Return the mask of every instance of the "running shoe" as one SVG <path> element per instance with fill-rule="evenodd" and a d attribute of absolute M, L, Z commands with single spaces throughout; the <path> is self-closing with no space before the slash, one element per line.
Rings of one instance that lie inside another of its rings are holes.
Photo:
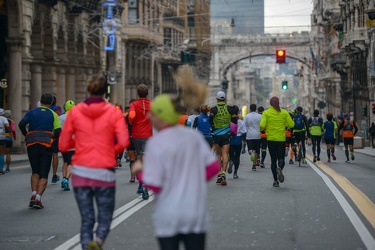
<path fill-rule="evenodd" d="M 317 161 L 317 157 L 315 156 L 314 155 L 313 162 L 315 163 Z"/>
<path fill-rule="evenodd" d="M 2 170 L 0 170 L 0 175 L 2 175 L 6 173 Z"/>
<path fill-rule="evenodd" d="M 129 181 L 129 182 L 133 182 L 131 183 L 135 182 L 135 175 L 131 175 L 131 177 Z"/>
<path fill-rule="evenodd" d="M 64 191 L 70 191 L 69 180 L 65 178 L 65 179 L 62 180 L 63 183 L 64 181 L 64 188 L 63 186 Z"/>
<path fill-rule="evenodd" d="M 261 162 L 260 165 L 261 168 L 265 168 L 265 166 L 263 162 Z"/>
<path fill-rule="evenodd" d="M 9 173 L 10 172 L 10 168 L 8 166 L 6 169 L 6 173 Z"/>
<path fill-rule="evenodd" d="M 317 157 L 317 161 L 320 161 L 320 157 Z"/>
<path fill-rule="evenodd" d="M 239 178 L 236 172 L 235 174 L 234 172 L 233 177 L 234 179 L 238 179 Z"/>
<path fill-rule="evenodd" d="M 142 199 L 144 200 L 148 200 L 149 199 L 149 195 L 147 187 L 145 187 L 143 188 Z"/>
<path fill-rule="evenodd" d="M 277 170 L 278 181 L 281 183 L 285 182 L 284 181 L 284 176 L 282 172 L 282 169 L 279 167 L 277 167 L 276 172 Z"/>
<path fill-rule="evenodd" d="M 273 187 L 279 187 L 279 182 L 278 181 L 274 181 L 273 183 Z"/>
<path fill-rule="evenodd" d="M 223 186 L 226 186 L 227 184 L 226 178 L 225 174 L 222 174 L 221 179 L 221 183 L 219 183 Z"/>
<path fill-rule="evenodd" d="M 355 159 L 354 155 L 351 155 L 351 159 L 352 161 L 355 160 Z"/>
<path fill-rule="evenodd" d="M 61 182 L 61 189 L 64 189 L 65 187 L 65 178 L 63 178 L 63 180 Z"/>
<path fill-rule="evenodd" d="M 229 165 L 227 171 L 230 175 L 233 171 L 233 162 L 231 161 L 229 161 Z"/>
<path fill-rule="evenodd" d="M 136 193 L 139 194 L 143 194 L 143 187 L 141 186 L 139 186 Z"/>
<path fill-rule="evenodd" d="M 93 241 L 89 242 L 87 249 L 88 250 L 102 250 L 102 247 L 97 242 Z"/>
<path fill-rule="evenodd" d="M 53 175 L 52 180 L 52 184 L 56 184 L 60 179 L 61 178 L 57 175 Z"/>
<path fill-rule="evenodd" d="M 256 166 L 260 166 L 260 159 L 257 159 L 257 161 L 255 165 Z"/>
<path fill-rule="evenodd" d="M 349 158 L 348 160 L 347 158 L 346 163 L 350 163 Z"/>
<path fill-rule="evenodd" d="M 334 161 L 336 160 L 336 157 L 334 153 L 331 154 L 331 155 Z"/>
<path fill-rule="evenodd" d="M 30 199 L 29 206 L 29 208 L 32 208 L 34 206 L 36 195 L 32 195 Z"/>
<path fill-rule="evenodd" d="M 302 162 L 303 164 L 307 164 L 306 158 L 302 158 Z"/>
<path fill-rule="evenodd" d="M 254 164 L 252 167 L 253 172 L 254 171 L 256 171 L 256 166 Z"/>
<path fill-rule="evenodd" d="M 37 200 L 35 199 L 34 201 L 33 208 L 38 209 L 43 209 L 44 207 L 41 201 L 42 200 Z"/>
<path fill-rule="evenodd" d="M 294 163 L 292 159 L 290 159 L 289 162 L 289 164 L 294 164 Z"/>
<path fill-rule="evenodd" d="M 222 178 L 222 174 L 220 173 L 217 177 L 217 181 L 216 182 L 217 184 L 221 184 Z"/>
<path fill-rule="evenodd" d="M 328 163 L 331 162 L 330 157 L 327 161 Z"/>
<path fill-rule="evenodd" d="M 122 167 L 122 163 L 120 159 L 118 159 L 117 162 L 117 166 L 121 168 Z"/>

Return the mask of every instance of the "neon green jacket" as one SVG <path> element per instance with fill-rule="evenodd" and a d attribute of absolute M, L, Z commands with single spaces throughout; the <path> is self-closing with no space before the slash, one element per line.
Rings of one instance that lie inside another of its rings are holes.
<path fill-rule="evenodd" d="M 281 108 L 281 112 L 278 112 L 275 108 L 271 106 L 270 108 L 263 112 L 260 123 L 260 132 L 267 128 L 267 140 L 270 141 L 286 141 L 286 136 L 285 129 L 286 127 L 293 128 L 294 126 L 294 122 L 287 111 Z"/>

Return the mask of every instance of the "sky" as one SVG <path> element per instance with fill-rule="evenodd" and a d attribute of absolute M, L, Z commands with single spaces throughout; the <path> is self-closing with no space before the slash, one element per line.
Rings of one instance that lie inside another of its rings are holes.
<path fill-rule="evenodd" d="M 295 31 L 310 31 L 311 19 L 310 15 L 312 14 L 313 6 L 313 0 L 265 0 L 265 33 L 289 33 Z M 256 0 L 247 0 L 250 1 L 258 1 Z M 294 26 L 302 26 L 300 27 L 292 27 Z M 283 26 L 281 27 L 274 27 L 276 26 Z"/>

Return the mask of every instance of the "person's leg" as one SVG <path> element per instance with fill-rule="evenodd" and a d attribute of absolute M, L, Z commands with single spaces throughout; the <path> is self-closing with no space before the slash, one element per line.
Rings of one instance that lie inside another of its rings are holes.
<path fill-rule="evenodd" d="M 321 136 L 317 136 L 316 138 L 317 154 L 317 160 L 320 161 L 321 145 L 321 141 L 322 137 Z"/>
<path fill-rule="evenodd" d="M 103 245 L 104 242 L 110 230 L 110 226 L 115 205 L 115 187 L 101 187 L 99 188 L 94 188 L 95 196 L 97 205 L 98 213 L 98 225 L 96 231 L 96 241 L 99 245 Z"/>
<path fill-rule="evenodd" d="M 302 148 L 303 158 L 306 158 L 306 147 L 305 142 L 306 140 L 304 132 L 300 137 L 301 144 Z"/>
<path fill-rule="evenodd" d="M 158 242 L 159 244 L 160 250 L 178 250 L 179 248 L 180 239 L 180 235 L 175 235 L 177 236 L 170 237 L 166 237 L 158 238 Z"/>
<path fill-rule="evenodd" d="M 316 152 L 317 140 L 316 136 L 311 136 L 312 144 L 312 150 L 314 158 L 314 161 L 316 161 L 316 155 L 317 157 Z"/>
<path fill-rule="evenodd" d="M 94 192 L 92 188 L 88 187 L 76 187 L 72 190 L 74 190 L 75 198 L 80 212 L 81 218 L 81 224 L 80 237 L 82 249 L 87 249 L 89 242 L 93 241 L 93 229 L 95 222 L 95 214 L 93 198 L 94 196 Z"/>
<path fill-rule="evenodd" d="M 6 171 L 9 172 L 10 172 L 11 155 L 11 150 L 13 142 L 12 140 L 7 140 L 6 143 L 5 156 L 6 154 Z"/>
<path fill-rule="evenodd" d="M 223 145 L 222 149 L 223 165 L 223 172 L 226 172 L 227 167 L 228 163 L 228 156 L 230 144 L 228 144 L 230 143 Z"/>
<path fill-rule="evenodd" d="M 136 155 L 135 150 L 129 150 L 126 152 L 128 152 L 129 162 L 130 160 L 129 166 L 131 172 L 131 170 L 133 165 L 136 160 Z M 130 182 L 135 182 L 135 175 L 133 174 L 131 174 L 131 177 Z"/>
<path fill-rule="evenodd" d="M 239 168 L 241 152 L 242 150 L 242 144 L 238 145 L 233 145 L 234 147 L 234 173 L 237 174 Z"/>
<path fill-rule="evenodd" d="M 189 234 L 183 234 L 181 235 L 185 248 L 185 250 L 204 250 L 205 248 L 205 238 L 206 234 L 204 233 L 197 234 L 191 233 Z M 240 144 L 240 150 L 242 146 Z"/>
<path fill-rule="evenodd" d="M 277 166 L 277 142 L 272 141 L 268 141 L 268 149 L 271 160 L 271 169 L 274 181 L 277 181 L 277 174 L 276 170 Z"/>
<path fill-rule="evenodd" d="M 349 162 L 349 152 L 348 148 L 349 144 L 348 143 L 348 139 L 346 138 L 342 139 L 344 140 L 345 153 L 347 160 L 345 161 Z"/>
<path fill-rule="evenodd" d="M 375 136 L 371 136 L 372 140 L 372 147 L 375 148 L 375 142 L 374 144 L 375 138 Z"/>
<path fill-rule="evenodd" d="M 1 169 L 4 173 L 5 172 L 4 167 L 4 160 L 5 150 L 5 146 L 6 140 L 1 140 L 0 147 L 0 171 Z"/>
<path fill-rule="evenodd" d="M 355 159 L 353 146 L 354 140 L 354 138 L 349 138 L 350 142 L 349 143 L 349 147 L 351 158 L 351 160 L 354 160 Z"/>

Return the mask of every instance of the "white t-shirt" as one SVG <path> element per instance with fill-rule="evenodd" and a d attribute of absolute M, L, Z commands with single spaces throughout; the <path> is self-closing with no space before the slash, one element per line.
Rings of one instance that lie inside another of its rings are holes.
<path fill-rule="evenodd" d="M 152 218 L 156 237 L 171 237 L 180 233 L 184 234 L 189 233 L 205 233 L 208 229 L 209 214 L 207 204 L 206 167 L 210 165 L 216 161 L 209 146 L 200 133 L 183 126 L 174 126 L 160 131 L 155 135 L 149 139 L 146 145 L 143 161 L 143 180 L 146 185 L 160 187 L 161 191 L 155 195 L 155 205 Z"/>
<path fill-rule="evenodd" d="M 6 130 L 6 124 L 9 124 L 8 119 L 3 116 L 0 116 L 0 140 L 5 140 L 6 138 L 6 134 L 5 136 Z"/>
<path fill-rule="evenodd" d="M 61 126 L 61 128 L 62 130 L 67 116 L 66 112 L 65 114 L 60 115 L 59 118 Z"/>
<path fill-rule="evenodd" d="M 252 112 L 246 115 L 244 120 L 246 127 L 247 131 L 246 138 L 248 140 L 257 139 L 261 139 L 260 130 L 260 124 L 261 116 L 260 114 L 255 112 Z"/>
<path fill-rule="evenodd" d="M 247 131 L 244 121 L 243 121 L 240 119 L 238 119 L 237 124 L 238 122 L 237 136 L 242 136 L 242 135 L 247 133 Z"/>

